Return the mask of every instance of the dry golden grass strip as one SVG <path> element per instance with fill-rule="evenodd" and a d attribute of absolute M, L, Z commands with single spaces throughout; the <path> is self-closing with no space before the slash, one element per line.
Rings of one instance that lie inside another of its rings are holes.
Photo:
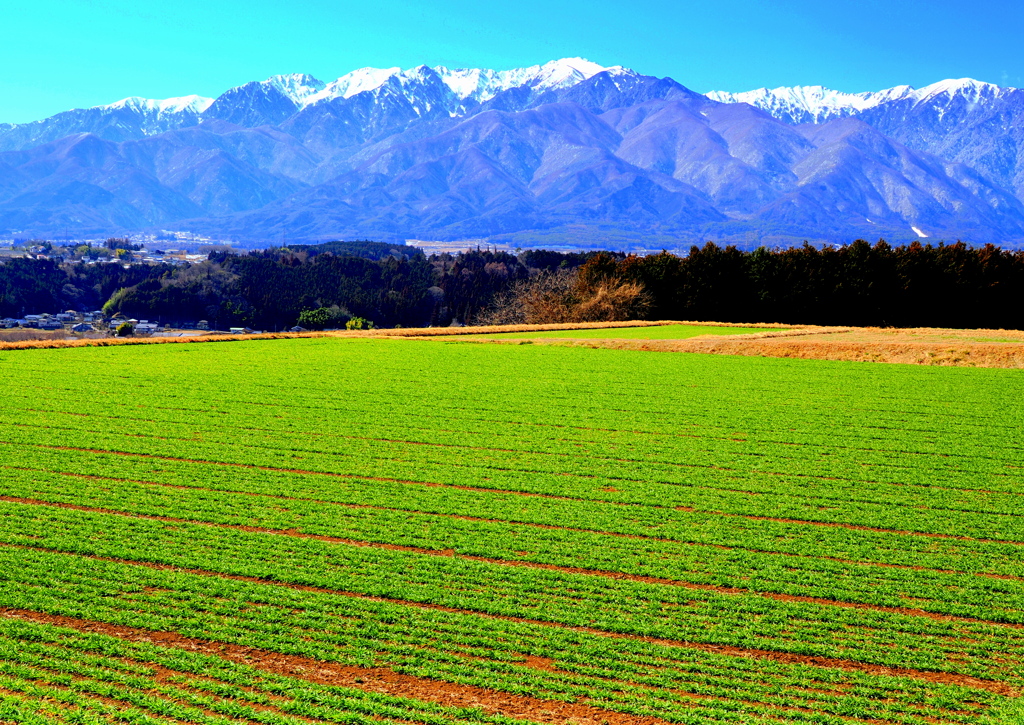
<path fill-rule="evenodd" d="M 494 340 L 480 339 L 489 344 L 546 344 L 666 352 L 684 352 L 751 356 L 977 367 L 1024 368 L 1024 330 L 964 330 L 937 328 L 879 328 L 833 327 L 776 323 L 727 323 L 696 321 L 628 321 L 624 322 L 464 327 L 414 328 L 293 333 L 285 332 L 250 335 L 212 334 L 173 338 L 44 339 L 0 342 L 0 350 L 178 343 L 227 342 L 297 338 L 379 338 L 384 337 L 419 338 L 484 335 L 502 333 L 684 325 L 718 327 L 764 328 L 764 332 L 722 336 L 703 336 L 674 340 L 655 340 L 600 338 L 577 339 L 563 338 Z"/>
<path fill-rule="evenodd" d="M 756 324 L 688 322 L 663 322 L 659 324 L 777 328 L 783 326 L 784 330 L 772 329 L 757 333 L 724 336 L 714 335 L 672 340 L 617 339 L 613 337 L 580 339 L 552 338 L 497 340 L 491 339 L 480 341 L 501 344 L 541 344 L 664 352 L 676 352 L 909 364 L 976 367 L 1024 368 L 1024 331 L 997 329 L 902 328 L 798 326 L 787 326 L 780 324 Z"/>
<path fill-rule="evenodd" d="M 781 327 L 807 329 L 812 329 L 808 326 L 796 326 L 779 323 L 736 323 L 662 320 L 656 321 L 636 321 L 559 323 L 541 324 L 494 325 L 459 327 L 405 328 L 371 331 L 374 335 L 409 337 L 496 334 L 505 333 L 595 329 L 607 329 L 680 325 L 709 327 L 777 328 Z"/>
<path fill-rule="evenodd" d="M 828 333 L 806 332 L 802 334 L 778 335 L 747 335 L 731 337 L 700 337 L 681 340 L 644 340 L 602 339 L 574 340 L 556 339 L 528 341 L 533 343 L 660 352 L 682 352 L 767 357 L 972 367 L 1024 368 L 1024 343 L 981 343 L 963 342 L 947 343 L 925 342 L 847 341 L 830 338 Z M 497 344 L 517 344 L 525 341 L 490 341 Z"/>
<path fill-rule="evenodd" d="M 0 340 L 0 350 L 78 347 L 178 343 L 217 342 L 298 338 L 340 337 L 344 338 L 389 337 L 424 337 L 585 329 L 591 329 L 677 325 L 778 328 L 778 324 L 758 323 L 746 324 L 736 323 L 657 321 L 625 321 L 627 322 L 585 323 L 463 327 L 401 328 L 372 330 L 283 332 L 241 335 L 237 334 L 215 334 L 192 335 L 185 337 L 125 337 L 86 338 L 80 339 L 51 337 L 44 339 Z"/>
<path fill-rule="evenodd" d="M 0 329 L 0 342 L 19 342 L 33 340 L 46 340 L 65 339 L 66 333 L 62 330 L 50 331 L 33 329 L 15 328 L 13 329 Z"/>
<path fill-rule="evenodd" d="M 102 338 L 32 340 L 9 342 L 0 342 L 0 350 L 45 349 L 66 348 L 179 343 L 224 342 L 258 339 L 276 339 L 302 337 L 321 337 L 335 335 L 339 333 L 316 332 L 294 333 L 286 333 L 282 332 L 253 335 L 221 334 L 197 335 L 185 337 L 130 337 L 120 338 L 116 337 Z"/>

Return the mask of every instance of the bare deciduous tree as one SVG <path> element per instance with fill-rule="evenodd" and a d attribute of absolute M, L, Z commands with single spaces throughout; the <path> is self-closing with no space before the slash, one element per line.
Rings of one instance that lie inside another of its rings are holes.
<path fill-rule="evenodd" d="M 492 305 L 476 319 L 476 323 L 490 325 L 617 321 L 641 318 L 649 307 L 648 296 L 640 284 L 602 277 L 594 279 L 582 276 L 576 271 L 554 271 L 541 273 L 515 283 L 497 297 Z"/>

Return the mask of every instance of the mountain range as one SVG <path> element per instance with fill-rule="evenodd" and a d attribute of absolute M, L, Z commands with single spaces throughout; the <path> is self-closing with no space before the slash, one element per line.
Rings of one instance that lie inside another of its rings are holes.
<path fill-rule="evenodd" d="M 436 67 L 359 69 L 328 83 L 304 74 L 278 76 L 230 89 L 215 99 L 193 96 L 158 101 L 134 97 L 103 106 L 68 111 L 30 124 L 0 124 L 0 235 L 34 237 L 69 234 L 76 237 L 183 229 L 248 245 L 347 238 L 501 241 L 519 245 L 676 247 L 713 238 L 746 246 L 811 241 L 950 239 L 1024 246 L 1024 92 L 967 79 L 853 95 L 814 86 L 700 95 L 675 81 L 572 58 L 509 71 Z"/>

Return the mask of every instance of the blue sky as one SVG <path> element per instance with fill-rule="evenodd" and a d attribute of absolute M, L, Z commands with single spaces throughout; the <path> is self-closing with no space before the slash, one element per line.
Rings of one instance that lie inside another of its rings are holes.
<path fill-rule="evenodd" d="M 26 122 L 71 108 L 109 103 L 129 95 L 163 98 L 193 93 L 214 96 L 232 86 L 278 73 L 307 72 L 327 81 L 357 67 L 433 65 L 504 68 L 536 64 L 558 57 L 581 56 L 605 65 L 624 65 L 646 74 L 671 77 L 696 91 L 740 91 L 765 86 L 822 84 L 844 91 L 876 90 L 904 83 L 920 86 L 949 77 L 970 77 L 1005 85 L 1024 86 L 1024 53 L 1020 52 L 1019 33 L 1024 24 L 1024 3 L 986 0 L 823 0 L 626 0 L 522 0 L 518 2 L 467 0 L 184 0 L 148 2 L 141 0 L 9 0 L 3 11 L 0 68 L 0 122 Z"/>

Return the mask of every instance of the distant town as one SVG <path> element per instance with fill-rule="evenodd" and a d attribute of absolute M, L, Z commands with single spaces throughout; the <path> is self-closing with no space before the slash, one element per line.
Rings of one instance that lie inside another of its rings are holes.
<path fill-rule="evenodd" d="M 127 238 L 109 238 L 104 240 L 68 241 L 63 244 L 54 241 L 14 239 L 0 245 L 0 260 L 21 258 L 58 263 L 74 263 L 86 265 L 116 265 L 126 268 L 142 265 L 185 266 L 205 261 L 211 252 L 236 252 L 230 245 L 197 243 L 193 240 L 184 248 L 161 247 L 155 239 L 134 242 Z M 69 309 L 64 311 L 38 310 L 15 317 L 0 318 L 0 330 L 38 331 L 53 334 L 61 332 L 78 337 L 135 336 L 185 336 L 215 331 L 207 320 L 179 321 L 175 326 L 165 326 L 159 321 L 132 318 L 118 312 L 110 314 L 102 310 L 80 311 Z M 245 327 L 232 327 L 224 332 L 251 334 L 260 331 Z"/>
<path fill-rule="evenodd" d="M 98 240 L 68 240 L 64 242 L 38 239 L 22 239 L 0 240 L 0 259 L 18 257 L 59 262 L 80 262 L 88 265 L 103 264 L 159 264 L 182 265 L 205 260 L 211 252 L 242 251 L 229 244 L 214 243 L 210 240 L 189 240 L 184 243 L 174 238 L 167 239 L 147 238 L 137 241 L 122 236 Z"/>
<path fill-rule="evenodd" d="M 125 323 L 130 324 L 135 334 L 149 334 L 165 332 L 166 328 L 155 322 L 128 318 L 120 314 L 109 317 L 100 310 L 89 312 L 79 312 L 68 310 L 63 312 L 51 313 L 27 314 L 19 318 L 0 318 L 0 328 L 7 329 L 17 328 L 50 331 L 63 330 L 70 333 L 83 334 L 109 331 L 114 332 Z M 210 330 L 208 323 L 204 320 L 182 329 Z"/>
<path fill-rule="evenodd" d="M 165 326 L 153 320 L 130 318 L 120 313 L 108 316 L 101 310 L 86 312 L 68 310 L 63 312 L 30 314 L 17 318 L 0 318 L 0 329 L 7 330 L 17 329 L 50 332 L 62 331 L 72 336 L 93 337 L 120 336 L 156 336 L 179 337 L 218 331 L 212 329 L 208 321 L 184 322 L 174 326 Z M 234 334 L 255 334 L 263 331 L 245 327 L 232 327 L 222 331 Z M 305 331 L 302 327 L 295 326 L 291 331 Z"/>

